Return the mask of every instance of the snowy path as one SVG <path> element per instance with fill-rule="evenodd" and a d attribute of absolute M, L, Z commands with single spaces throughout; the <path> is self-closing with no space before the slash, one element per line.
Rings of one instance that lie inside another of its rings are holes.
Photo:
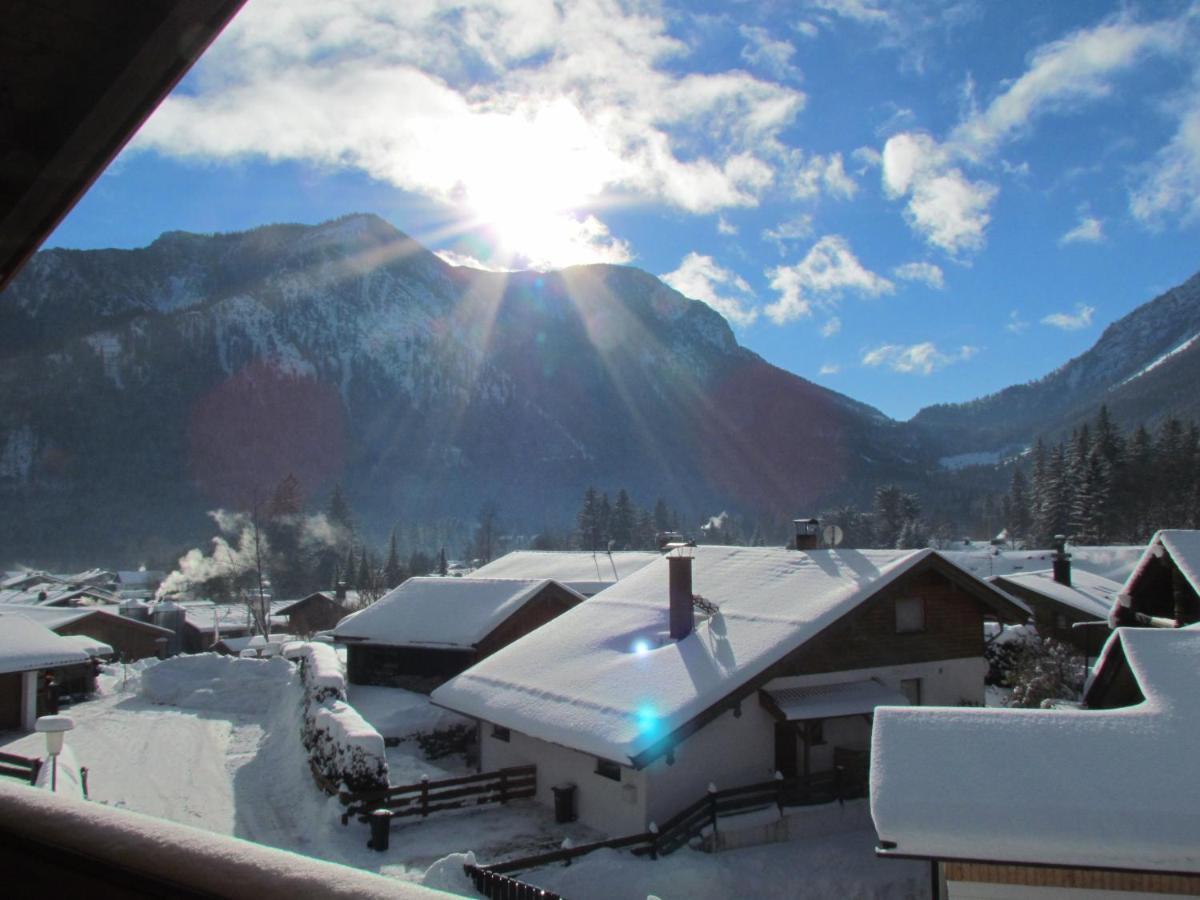
<path fill-rule="evenodd" d="M 233 832 L 235 809 L 230 774 L 253 753 L 263 729 L 247 717 L 220 717 L 159 707 L 128 695 L 115 694 L 72 706 L 64 711 L 76 720 L 76 729 L 67 736 L 79 762 L 90 769 L 89 794 L 96 801 L 227 834 Z M 8 743 L 3 749 L 32 756 L 45 756 L 45 743 L 41 735 L 31 734 Z M 241 747 L 243 752 L 230 755 L 230 750 Z"/>

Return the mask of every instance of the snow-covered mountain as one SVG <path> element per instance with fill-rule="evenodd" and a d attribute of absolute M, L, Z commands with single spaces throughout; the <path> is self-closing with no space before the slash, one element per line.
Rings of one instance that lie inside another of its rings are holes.
<path fill-rule="evenodd" d="M 1038 435 L 1056 436 L 1094 415 L 1104 403 L 1116 420 L 1127 426 L 1151 425 L 1168 415 L 1200 420 L 1200 303 L 1200 273 L 1183 283 L 1139 307 L 1107 327 L 1093 347 L 1037 381 L 1011 387 L 968 403 L 932 406 L 921 410 L 911 422 L 926 442 L 942 446 L 945 455 L 1010 451 L 1027 445 Z"/>
<path fill-rule="evenodd" d="M 603 265 L 508 275 L 451 267 L 376 216 L 355 215 L 314 227 L 281 224 L 222 236 L 167 233 L 146 248 L 129 251 L 44 251 L 0 299 L 0 493 L 30 514 L 0 525 L 0 545 L 14 550 L 49 540 L 99 541 L 116 547 L 155 533 L 170 541 L 193 536 L 205 508 L 246 505 L 292 472 L 308 494 L 320 495 L 339 479 L 376 535 L 394 522 L 471 515 L 490 499 L 509 524 L 531 528 L 568 521 L 585 486 L 626 487 L 645 505 L 660 495 L 689 513 L 734 507 L 791 515 L 861 482 L 866 471 L 907 471 L 912 454 L 897 425 L 875 410 L 776 368 L 741 347 L 721 316 L 636 269 Z"/>

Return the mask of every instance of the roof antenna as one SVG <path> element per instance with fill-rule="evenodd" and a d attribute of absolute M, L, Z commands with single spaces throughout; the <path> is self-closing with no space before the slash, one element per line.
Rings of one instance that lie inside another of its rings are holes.
<path fill-rule="evenodd" d="M 619 576 L 612 553 L 612 549 L 615 541 L 609 539 L 607 549 L 608 558 L 614 574 L 614 581 L 619 581 Z"/>

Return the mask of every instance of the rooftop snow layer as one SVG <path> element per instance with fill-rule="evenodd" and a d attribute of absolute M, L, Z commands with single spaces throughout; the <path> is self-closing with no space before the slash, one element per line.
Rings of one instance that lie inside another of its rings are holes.
<path fill-rule="evenodd" d="M 860 550 L 799 551 L 771 548 L 701 546 L 694 549 L 693 591 L 721 608 L 710 620 L 698 620 L 694 633 L 678 642 L 668 640 L 668 560 L 660 558 L 434 690 L 432 700 L 446 708 L 589 753 L 617 761 L 631 760 L 745 683 L 918 563 L 936 554 L 932 551 Z"/>
<path fill-rule="evenodd" d="M 592 595 L 659 558 L 661 554 L 649 551 L 616 551 L 611 553 L 580 551 L 543 551 L 523 550 L 511 552 L 474 571 L 470 578 L 552 579 L 586 595 Z"/>
<path fill-rule="evenodd" d="M 871 811 L 881 840 L 895 843 L 894 853 L 903 855 L 1200 873 L 1200 810 L 1194 776 L 1195 749 L 1200 743 L 1200 700 L 1194 688 L 1200 665 L 1200 631 L 1121 628 L 1108 640 L 1100 666 L 1118 641 L 1147 701 L 1131 707 L 1107 710 L 1037 710 L 933 708 L 881 708 L 876 712 L 871 751 Z"/>
<path fill-rule="evenodd" d="M 980 578 L 996 575 L 1008 575 L 1016 572 L 1044 570 L 1051 567 L 1055 553 L 1054 549 L 1004 550 L 988 547 L 977 547 L 966 550 L 945 549 L 938 551 L 941 555 Z M 1145 549 L 1141 546 L 1072 546 L 1070 548 L 1073 574 L 1084 570 L 1123 583 L 1137 564 Z"/>
<path fill-rule="evenodd" d="M 1122 584 L 1102 576 L 1079 570 L 1072 571 L 1070 586 L 1062 585 L 1054 579 L 1052 569 L 1034 572 L 1016 573 L 997 577 L 995 583 L 1003 590 L 1008 582 L 1019 586 L 1070 607 L 1084 614 L 1100 620 L 1106 619 L 1122 588 Z"/>
<path fill-rule="evenodd" d="M 89 658 L 88 654 L 44 626 L 20 614 L 9 612 L 0 612 L 0 673 L 19 672 L 87 662 Z"/>
<path fill-rule="evenodd" d="M 332 633 L 336 640 L 358 640 L 394 645 L 434 646 L 470 649 L 521 608 L 550 582 L 545 580 L 434 577 L 410 578 L 372 605 L 339 623 Z"/>

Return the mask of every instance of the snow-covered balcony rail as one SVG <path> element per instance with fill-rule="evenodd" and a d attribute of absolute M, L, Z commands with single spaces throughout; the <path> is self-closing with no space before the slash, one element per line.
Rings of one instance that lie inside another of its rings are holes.
<path fill-rule="evenodd" d="M 9 884 L 19 884 L 29 896 L 116 896 L 224 897 L 254 900 L 306 897 L 339 898 L 406 898 L 435 900 L 446 895 L 412 884 L 108 806 L 65 798 L 13 782 L 0 782 L 0 861 Z"/>

